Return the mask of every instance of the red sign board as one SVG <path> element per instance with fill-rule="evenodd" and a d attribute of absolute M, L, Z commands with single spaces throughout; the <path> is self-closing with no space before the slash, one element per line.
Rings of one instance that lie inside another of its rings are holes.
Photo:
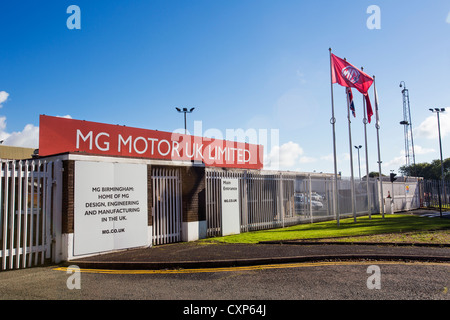
<path fill-rule="evenodd" d="M 77 152 L 87 154 L 121 156 L 151 159 L 201 161 L 207 166 L 255 169 L 263 169 L 263 145 L 252 144 L 166 132 L 115 125 L 56 117 L 40 115 L 39 144 L 39 155 L 45 156 L 68 152 Z"/>

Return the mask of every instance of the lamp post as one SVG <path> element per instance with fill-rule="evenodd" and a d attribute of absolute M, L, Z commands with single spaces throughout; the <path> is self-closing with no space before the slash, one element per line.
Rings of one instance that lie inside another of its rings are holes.
<path fill-rule="evenodd" d="M 360 160 L 360 148 L 363 146 L 361 145 L 357 146 L 353 146 L 357 149 L 358 153 L 358 157 L 359 173 L 359 178 L 361 182 L 361 175 Z M 367 176 L 366 178 L 368 178 Z"/>
<path fill-rule="evenodd" d="M 195 108 L 192 108 L 188 110 L 187 108 L 179 109 L 181 108 L 176 107 L 176 110 L 180 113 L 184 113 L 184 122 L 185 134 L 187 134 L 186 119 L 186 114 L 188 113 L 192 113 Z"/>
<path fill-rule="evenodd" d="M 437 114 L 438 129 L 439 139 L 440 152 L 441 168 L 441 180 L 442 188 L 443 192 L 445 190 L 444 181 L 444 170 L 443 165 L 442 146 L 441 140 L 440 121 L 440 116 L 439 116 L 441 112 L 445 112 L 445 108 L 433 108 L 435 109 L 430 108 L 429 110 L 432 112 Z M 438 190 L 439 194 L 439 200 L 440 216 L 442 219 L 442 209 L 441 194 L 440 190 Z"/>

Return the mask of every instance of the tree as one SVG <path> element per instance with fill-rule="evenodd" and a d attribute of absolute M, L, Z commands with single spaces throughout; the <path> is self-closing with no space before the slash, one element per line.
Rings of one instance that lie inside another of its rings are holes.
<path fill-rule="evenodd" d="M 405 176 L 410 176 L 423 177 L 424 179 L 435 180 L 441 180 L 441 160 L 434 160 L 430 163 L 421 163 L 414 165 L 414 164 L 407 166 L 405 165 L 399 168 L 400 173 Z M 444 159 L 444 180 L 450 180 L 450 158 Z"/>
<path fill-rule="evenodd" d="M 370 171 L 372 172 L 369 172 L 369 178 L 375 178 L 379 177 L 379 172 L 374 171 Z M 365 179 L 366 178 L 366 174 L 365 176 L 361 179 Z M 386 177 L 386 175 L 382 174 L 383 177 Z"/>

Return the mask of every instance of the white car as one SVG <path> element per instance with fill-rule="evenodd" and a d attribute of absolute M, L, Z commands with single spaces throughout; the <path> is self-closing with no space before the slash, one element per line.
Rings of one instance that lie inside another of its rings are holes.
<path fill-rule="evenodd" d="M 323 208 L 323 206 L 322 202 L 314 200 L 312 200 L 311 203 L 312 209 L 319 210 Z"/>
<path fill-rule="evenodd" d="M 321 201 L 319 202 L 323 201 L 323 197 L 317 193 L 316 192 L 312 192 L 311 195 L 311 199 L 317 201 Z"/>
<path fill-rule="evenodd" d="M 304 204 L 306 204 L 310 201 L 309 200 L 307 196 L 306 199 L 306 203 L 305 203 L 305 199 L 304 195 L 300 194 L 299 195 L 295 195 L 295 205 L 299 207 L 300 207 Z M 312 196 L 312 200 L 311 203 L 312 209 L 317 210 L 319 210 L 323 208 L 323 203 L 314 199 L 314 196 Z"/>

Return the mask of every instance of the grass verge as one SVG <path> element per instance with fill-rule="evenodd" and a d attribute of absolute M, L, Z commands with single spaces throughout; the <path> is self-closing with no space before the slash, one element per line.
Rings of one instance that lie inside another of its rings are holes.
<path fill-rule="evenodd" d="M 274 229 L 243 233 L 229 236 L 204 239 L 203 242 L 238 243 L 257 243 L 263 241 L 273 241 L 310 239 L 324 239 L 337 238 L 352 237 L 353 241 L 356 241 L 354 237 L 359 236 L 376 236 L 385 235 L 384 242 L 398 241 L 398 234 L 409 234 L 409 239 L 413 239 L 410 232 L 422 234 L 413 241 L 418 241 L 419 238 L 425 239 L 423 236 L 433 230 L 446 230 L 440 233 L 439 237 L 427 237 L 429 241 L 439 239 L 440 243 L 448 241 L 449 234 L 447 231 L 450 227 L 450 219 L 420 217 L 415 215 L 407 214 L 394 214 L 385 216 L 384 220 L 380 215 L 372 215 L 372 218 L 366 217 L 358 217 L 356 224 L 352 218 L 340 219 L 340 226 L 337 226 L 336 221 L 330 221 L 307 224 L 302 224 L 285 228 Z M 403 237 L 404 241 L 408 237 Z"/>
<path fill-rule="evenodd" d="M 418 231 L 395 233 L 361 236 L 325 239 L 318 239 L 319 242 L 331 241 L 335 242 L 354 243 L 356 242 L 361 243 L 397 243 L 395 244 L 404 243 L 421 244 L 425 243 L 427 244 L 450 245 L 450 229 L 443 229 L 445 230 L 425 231 Z"/>

